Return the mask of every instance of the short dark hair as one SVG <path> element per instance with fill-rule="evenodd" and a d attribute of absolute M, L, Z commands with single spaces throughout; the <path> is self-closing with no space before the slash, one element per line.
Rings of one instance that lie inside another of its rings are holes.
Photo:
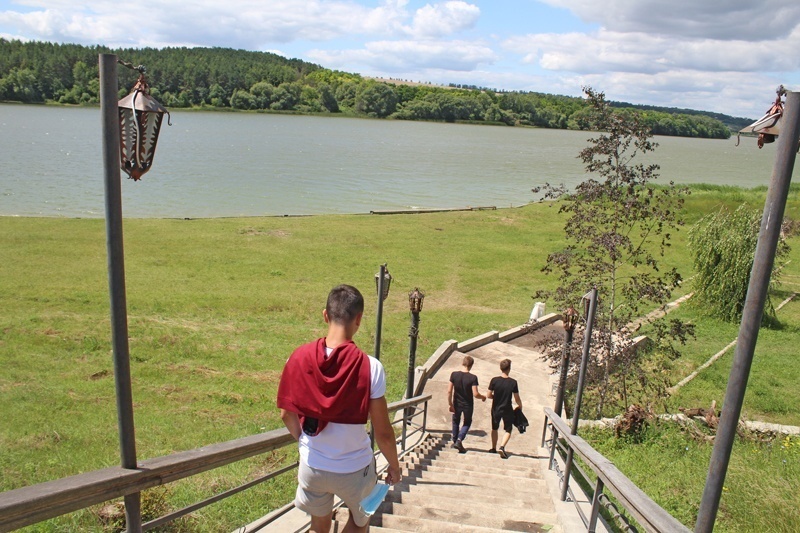
<path fill-rule="evenodd" d="M 333 288 L 329 293 L 326 305 L 326 309 L 329 321 L 343 325 L 352 322 L 359 314 L 363 313 L 364 307 L 364 300 L 362 295 L 359 290 L 352 286 L 344 284 L 341 284 Z"/>
<path fill-rule="evenodd" d="M 465 355 L 462 361 L 462 366 L 464 366 L 468 369 L 471 369 L 474 363 L 474 359 L 470 356 L 469 355 Z"/>
<path fill-rule="evenodd" d="M 510 371 L 511 367 L 511 360 L 509 359 L 505 359 L 500 362 L 500 369 L 502 373 L 506 373 L 506 374 Z"/>

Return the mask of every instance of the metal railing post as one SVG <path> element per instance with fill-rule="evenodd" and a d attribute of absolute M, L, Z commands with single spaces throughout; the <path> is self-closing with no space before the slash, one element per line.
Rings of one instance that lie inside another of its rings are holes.
<path fill-rule="evenodd" d="M 558 388 L 554 408 L 554 412 L 561 417 L 564 394 L 566 383 L 566 377 L 569 365 L 569 354 L 573 338 L 574 329 L 567 328 L 565 331 L 565 343 L 561 362 Z M 552 430 L 552 440 L 550 448 L 550 462 L 548 467 L 551 468 L 552 462 L 554 458 L 556 444 L 558 436 L 557 430 L 553 427 Z M 547 418 L 545 418 L 545 426 L 542 438 L 542 446 L 544 446 L 547 426 Z"/>
<path fill-rule="evenodd" d="M 121 463 L 122 468 L 137 469 L 129 350 L 123 243 L 120 168 L 117 63 L 117 56 L 112 54 L 100 54 L 99 59 L 102 132 L 102 150 L 104 171 L 109 288 L 111 308 L 111 324 Z M 124 496 L 127 532 L 141 532 L 140 492 Z"/>
<path fill-rule="evenodd" d="M 600 503 L 600 498 L 604 487 L 604 483 L 599 477 L 597 480 L 593 498 L 591 512 L 588 527 L 588 533 L 595 533 L 599 513 Z"/>
<path fill-rule="evenodd" d="M 597 306 L 598 291 L 595 286 L 590 293 L 589 308 L 587 322 L 584 335 L 584 340 L 583 351 L 577 387 L 572 425 L 569 432 L 573 435 L 577 434 L 584 384 L 586 371 L 587 370 L 593 325 Z M 570 447 L 567 458 L 564 475 L 564 481 L 562 489 L 561 500 L 566 501 L 573 459 L 573 449 Z"/>
<path fill-rule="evenodd" d="M 727 469 L 735 437 L 761 322 L 778 243 L 800 137 L 800 92 L 788 92 L 776 151 L 776 159 L 764 209 L 759 237 L 756 249 L 733 362 L 708 472 L 695 527 L 695 533 L 709 533 L 713 531 Z"/>

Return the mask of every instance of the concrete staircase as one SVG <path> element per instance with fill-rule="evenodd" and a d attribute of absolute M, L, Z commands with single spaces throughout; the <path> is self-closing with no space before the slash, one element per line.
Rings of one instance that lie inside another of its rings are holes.
<path fill-rule="evenodd" d="M 452 448 L 449 435 L 431 435 L 426 442 L 403 459 L 403 481 L 391 488 L 384 502 L 372 519 L 370 531 L 404 531 L 433 532 L 454 531 L 475 533 L 501 531 L 540 532 L 561 533 L 562 529 L 540 469 L 540 461 L 531 458 L 511 455 L 507 460 L 485 450 L 469 449 L 465 455 Z M 336 531 L 341 531 L 349 515 L 346 507 L 336 511 Z"/>
<path fill-rule="evenodd" d="M 557 476 L 547 466 L 548 451 L 539 447 L 543 422 L 543 406 L 551 406 L 554 378 L 536 350 L 534 336 L 526 335 L 508 342 L 488 342 L 464 351 L 455 351 L 427 383 L 424 391 L 433 395 L 428 411 L 428 436 L 402 459 L 404 480 L 390 489 L 384 502 L 370 521 L 370 531 L 465 532 L 488 532 L 505 531 L 561 533 L 585 530 L 573 502 L 560 502 Z M 491 377 L 499 374 L 499 362 L 507 357 L 512 360 L 511 376 L 518 380 L 523 407 L 530 423 L 527 433 L 520 435 L 515 429 L 506 450 L 509 454 L 507 460 L 490 451 L 490 402 L 476 401 L 472 427 L 464 443 L 467 452 L 462 454 L 451 446 L 451 421 L 446 394 L 450 373 L 459 369 L 465 352 L 475 358 L 472 372 L 479 377 L 479 390 L 485 394 Z M 290 532 L 307 531 L 308 521 L 306 514 L 295 509 L 273 522 L 264 516 L 264 528 L 255 523 L 240 531 L 263 531 Z M 345 506 L 335 509 L 333 531 L 341 533 L 349 515 Z M 587 512 L 589 502 L 580 499 L 578 503 Z M 606 532 L 601 526 L 597 532 Z"/>

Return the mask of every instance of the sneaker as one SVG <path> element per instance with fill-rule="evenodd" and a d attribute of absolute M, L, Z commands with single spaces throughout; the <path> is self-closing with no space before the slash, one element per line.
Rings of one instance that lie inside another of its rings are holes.
<path fill-rule="evenodd" d="M 460 453 L 466 453 L 466 450 L 463 446 L 461 440 L 457 440 L 454 444 L 454 446 L 459 452 Z"/>
<path fill-rule="evenodd" d="M 497 453 L 496 449 L 495 448 L 491 448 L 489 451 L 489 453 Z"/>
<path fill-rule="evenodd" d="M 504 449 L 504 447 L 500 447 L 498 451 L 498 452 L 501 457 L 501 458 L 506 459 L 509 457 Z"/>

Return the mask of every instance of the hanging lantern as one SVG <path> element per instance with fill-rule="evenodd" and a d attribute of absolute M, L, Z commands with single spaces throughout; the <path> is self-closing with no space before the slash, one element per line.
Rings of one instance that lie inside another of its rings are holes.
<path fill-rule="evenodd" d="M 411 312 L 417 314 L 421 312 L 425 295 L 417 288 L 409 293 L 409 306 Z"/>
<path fill-rule="evenodd" d="M 149 88 L 145 76 L 145 70 L 143 66 L 135 68 L 141 73 L 131 93 L 118 102 L 120 127 L 120 140 L 121 168 L 131 179 L 138 181 L 151 168 L 164 113 L 167 114 L 169 124 L 169 113 L 162 105 L 149 95 Z"/>
<path fill-rule="evenodd" d="M 780 122 L 783 115 L 783 104 L 782 97 L 786 95 L 786 89 L 781 84 L 776 91 L 777 95 L 776 100 L 764 116 L 739 131 L 739 135 L 743 134 L 758 134 L 757 144 L 759 149 L 765 144 L 774 142 L 776 137 L 780 134 Z M 737 134 L 737 146 L 740 141 Z"/>

